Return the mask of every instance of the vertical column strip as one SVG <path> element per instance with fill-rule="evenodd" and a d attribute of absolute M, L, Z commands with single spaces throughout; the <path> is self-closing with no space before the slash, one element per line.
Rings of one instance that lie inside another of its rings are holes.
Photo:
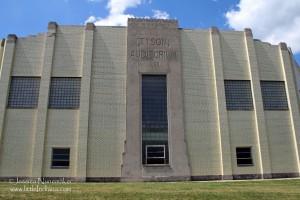
<path fill-rule="evenodd" d="M 48 104 L 49 88 L 51 77 L 52 68 L 55 42 L 57 25 L 55 22 L 50 22 L 48 25 L 48 32 L 45 39 L 45 46 L 43 60 L 42 65 L 42 73 L 40 86 L 38 106 L 37 113 L 36 129 L 33 138 L 33 143 L 32 168 L 31 166 L 32 172 L 31 176 L 37 178 L 42 176 L 43 163 L 44 151 L 44 146 L 46 133 L 47 119 Z"/>
<path fill-rule="evenodd" d="M 86 172 L 87 159 L 87 145 L 89 125 L 89 107 L 91 75 L 92 60 L 93 52 L 93 47 L 94 29 L 95 27 L 93 23 L 87 23 L 85 30 L 85 33 L 83 43 L 82 71 L 80 102 L 79 118 L 78 129 L 78 133 L 76 141 L 77 142 L 75 155 L 75 175 L 78 180 L 86 181 L 87 170 Z"/>
<path fill-rule="evenodd" d="M 248 63 L 248 67 L 251 81 L 252 97 L 253 97 L 254 113 L 256 129 L 256 139 L 258 155 L 260 172 L 263 178 L 271 178 L 271 166 L 270 155 L 269 150 L 268 137 L 265 124 L 265 118 L 262 98 L 261 91 L 259 74 L 259 70 L 258 66 L 253 37 L 251 29 L 245 29 L 244 34 L 246 51 Z"/>
<path fill-rule="evenodd" d="M 223 179 L 232 179 L 232 158 L 230 144 L 230 137 L 228 121 L 228 118 L 225 101 L 226 103 L 225 96 L 224 79 L 223 70 L 222 51 L 221 46 L 220 35 L 219 30 L 215 27 L 210 28 L 211 48 L 211 55 L 214 78 L 215 86 L 215 91 L 217 107 L 217 114 L 218 128 L 220 148 L 220 158 L 221 174 Z"/>
<path fill-rule="evenodd" d="M 300 139 L 300 123 L 299 106 L 297 96 L 297 88 L 295 85 L 295 83 L 291 60 L 286 43 L 280 43 L 279 46 L 279 52 L 282 69 L 283 75 L 285 80 L 285 84 L 288 102 L 291 124 L 293 141 L 297 166 L 296 165 L 298 175 L 299 177 L 300 171 L 299 155 Z"/>
<path fill-rule="evenodd" d="M 1 72 L 2 60 L 4 51 L 5 39 L 3 39 L 1 40 L 0 51 L 0 70 Z"/>
<path fill-rule="evenodd" d="M 2 137 L 4 128 L 4 124 L 6 112 L 6 108 L 9 91 L 11 73 L 13 65 L 15 50 L 16 43 L 17 39 L 17 35 L 10 34 L 8 36 L 4 46 L 3 58 L 2 59 L 0 77 L 0 128 L 0 139 L 2 142 Z"/>

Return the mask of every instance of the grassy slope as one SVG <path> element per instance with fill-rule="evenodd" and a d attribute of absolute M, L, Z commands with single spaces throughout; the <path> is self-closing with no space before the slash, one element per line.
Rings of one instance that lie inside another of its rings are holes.
<path fill-rule="evenodd" d="M 262 200 L 269 199 L 271 200 L 282 199 L 286 200 L 291 199 L 300 200 L 300 180 L 268 180 L 266 181 L 249 181 L 227 182 L 187 182 L 165 183 L 80 183 L 73 183 L 62 187 L 70 187 L 72 192 L 10 192 L 10 188 L 17 186 L 18 187 L 23 187 L 23 184 L 0 183 L 0 199 L 123 199 L 133 200 L 138 199 L 170 199 L 174 200 L 195 199 L 204 199 L 208 200 L 215 199 L 224 199 L 233 200 L 237 199 L 246 200 L 251 199 Z M 47 185 L 53 187 L 61 187 L 61 185 Z"/>

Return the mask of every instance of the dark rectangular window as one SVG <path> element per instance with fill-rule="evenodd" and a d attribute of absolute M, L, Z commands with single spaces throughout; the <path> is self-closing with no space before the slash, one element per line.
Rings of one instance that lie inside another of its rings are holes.
<path fill-rule="evenodd" d="M 40 85 L 40 78 L 38 77 L 18 77 L 15 76 L 11 77 L 10 87 L 8 101 L 8 108 L 36 108 L 38 104 L 39 91 Z"/>
<path fill-rule="evenodd" d="M 236 156 L 237 162 L 237 166 L 252 166 L 253 164 L 251 149 L 251 147 L 237 147 L 236 150 Z"/>
<path fill-rule="evenodd" d="M 70 156 L 70 148 L 53 148 L 52 151 L 52 160 L 51 167 L 54 168 L 69 168 Z"/>
<path fill-rule="evenodd" d="M 80 96 L 81 78 L 67 77 L 54 77 L 56 78 L 51 78 L 50 93 L 49 100 L 49 108 L 60 109 L 75 109 L 79 108 L 80 104 Z"/>
<path fill-rule="evenodd" d="M 146 163 L 149 164 L 167 164 L 166 156 L 165 145 L 146 145 Z"/>
<path fill-rule="evenodd" d="M 228 110 L 253 110 L 253 102 L 252 97 L 251 86 L 250 81 L 246 80 L 225 80 L 224 83 L 225 88 L 226 106 Z"/>
<path fill-rule="evenodd" d="M 168 145 L 168 127 L 167 104 L 167 86 L 166 75 L 143 75 L 142 78 L 142 154 L 142 158 L 143 164 L 169 164 Z"/>
<path fill-rule="evenodd" d="M 288 105 L 285 87 L 285 82 L 283 81 L 261 81 L 261 89 L 263 101 L 264 109 L 267 110 L 288 110 Z"/>

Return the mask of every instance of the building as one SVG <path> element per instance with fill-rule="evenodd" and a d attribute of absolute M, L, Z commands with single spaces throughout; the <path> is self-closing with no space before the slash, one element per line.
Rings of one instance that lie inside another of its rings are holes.
<path fill-rule="evenodd" d="M 286 44 L 273 45 L 253 39 L 251 30 L 237 31 L 220 31 L 214 27 L 208 30 L 192 30 L 178 28 L 178 22 L 173 20 L 128 19 L 128 27 L 95 27 L 92 23 L 85 26 L 59 26 L 51 21 L 48 26 L 48 32 L 19 39 L 14 35 L 10 35 L 1 44 L 0 109 L 0 179 L 5 180 L 12 178 L 54 178 L 63 177 L 79 181 L 97 181 L 204 180 L 299 177 L 300 124 L 299 103 L 296 80 L 296 64 Z"/>

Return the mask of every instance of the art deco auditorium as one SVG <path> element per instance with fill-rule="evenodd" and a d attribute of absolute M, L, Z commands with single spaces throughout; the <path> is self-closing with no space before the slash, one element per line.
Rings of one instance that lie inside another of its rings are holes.
<path fill-rule="evenodd" d="M 20 38 L 12 34 L 2 41 L 0 51 L 1 72 L 0 79 L 0 180 L 47 178 L 52 179 L 63 178 L 75 181 L 160 181 L 260 179 L 299 177 L 300 124 L 299 99 L 297 84 L 299 70 L 292 53 L 285 43 L 274 45 L 254 39 L 250 28 L 243 31 L 221 31 L 214 27 L 207 29 L 187 29 L 179 28 L 177 20 L 128 19 L 128 27 L 112 26 L 95 26 L 91 23 L 81 26 L 68 26 L 50 22 L 45 33 Z"/>

